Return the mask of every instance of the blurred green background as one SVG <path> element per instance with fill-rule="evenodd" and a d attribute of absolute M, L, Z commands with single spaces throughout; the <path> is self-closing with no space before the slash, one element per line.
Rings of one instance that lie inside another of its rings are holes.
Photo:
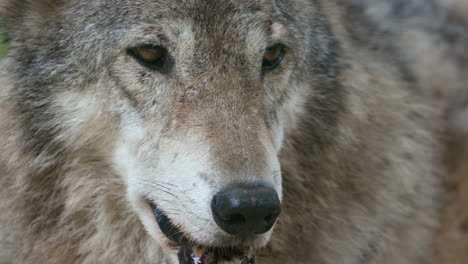
<path fill-rule="evenodd" d="M 0 28 L 0 57 L 2 57 L 6 52 L 7 47 L 6 38 L 5 32 Z"/>

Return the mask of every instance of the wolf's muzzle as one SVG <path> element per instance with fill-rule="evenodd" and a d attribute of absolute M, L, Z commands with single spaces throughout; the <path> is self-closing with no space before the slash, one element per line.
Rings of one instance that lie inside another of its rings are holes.
<path fill-rule="evenodd" d="M 268 232 L 273 226 L 281 211 L 281 204 L 276 191 L 269 187 L 259 184 L 241 184 L 237 183 L 229 186 L 215 195 L 212 200 L 211 207 L 214 219 L 219 227 L 229 234 L 234 235 L 241 235 L 248 236 L 254 234 L 262 234 Z"/>

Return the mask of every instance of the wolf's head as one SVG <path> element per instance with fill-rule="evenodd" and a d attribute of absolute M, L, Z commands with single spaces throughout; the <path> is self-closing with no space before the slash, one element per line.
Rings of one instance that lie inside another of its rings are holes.
<path fill-rule="evenodd" d="M 10 58 L 16 61 L 19 83 L 15 93 L 22 101 L 17 108 L 22 114 L 29 148 L 44 156 L 62 148 L 82 160 L 105 161 L 126 187 L 126 197 L 150 235 L 170 251 L 184 241 L 211 248 L 264 247 L 272 235 L 272 228 L 281 210 L 282 182 L 278 156 L 285 137 L 295 129 L 308 97 L 321 98 L 333 93 L 333 88 L 323 84 L 324 90 L 309 88 L 326 82 L 336 67 L 333 54 L 329 49 L 332 44 L 313 4 L 300 1 L 243 0 L 209 1 L 202 0 L 180 1 L 138 1 L 38 1 L 34 4 L 13 0 L 6 10 L 15 10 L 15 15 L 6 15 L 5 20 L 12 40 Z M 315 105 L 326 119 L 326 107 L 318 101 Z M 320 124 L 318 119 L 310 122 Z"/>

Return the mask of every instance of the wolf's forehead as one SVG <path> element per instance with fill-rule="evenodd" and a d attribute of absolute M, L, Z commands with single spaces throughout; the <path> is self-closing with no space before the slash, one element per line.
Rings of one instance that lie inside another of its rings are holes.
<path fill-rule="evenodd" d="M 140 6 L 145 6 L 144 10 L 150 13 L 153 12 L 159 13 L 164 16 L 163 12 L 172 16 L 188 16 L 196 18 L 205 18 L 207 17 L 215 19 L 220 17 L 227 16 L 237 13 L 241 13 L 245 15 L 252 14 L 267 13 L 271 11 L 273 7 L 273 0 L 137 0 L 140 2 Z"/>
<path fill-rule="evenodd" d="M 238 32 L 242 30 L 242 25 L 256 26 L 251 23 L 254 23 L 259 26 L 268 22 L 271 18 L 273 7 L 272 0 L 161 0 L 157 1 L 151 0 L 142 0 L 141 6 L 143 6 L 139 15 L 143 22 L 156 23 L 161 20 L 173 20 L 186 21 L 192 24 L 194 31 L 205 33 L 219 33 L 235 27 Z"/>

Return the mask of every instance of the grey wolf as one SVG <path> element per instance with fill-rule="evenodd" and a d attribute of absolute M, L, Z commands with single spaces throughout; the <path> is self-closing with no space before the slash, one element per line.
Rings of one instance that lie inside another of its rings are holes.
<path fill-rule="evenodd" d="M 443 166 L 445 115 L 467 85 L 468 32 L 461 19 L 432 1 L 412 0 L 143 0 L 85 1 L 67 0 L 1 0 L 1 18 L 10 40 L 8 55 L 2 60 L 0 70 L 0 213 L 1 259 L 3 263 L 248 263 L 256 256 L 257 263 L 409 264 L 430 262 L 432 242 L 438 228 L 439 209 L 444 196 L 440 182 L 447 170 Z"/>

